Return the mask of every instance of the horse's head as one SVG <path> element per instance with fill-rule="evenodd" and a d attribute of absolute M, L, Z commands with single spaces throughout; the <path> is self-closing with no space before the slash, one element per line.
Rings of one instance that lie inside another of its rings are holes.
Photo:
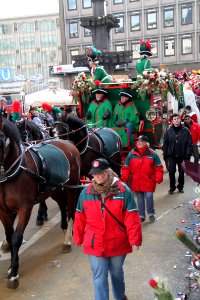
<path fill-rule="evenodd" d="M 29 139 L 30 141 L 30 136 L 28 130 L 26 128 L 26 120 L 23 120 L 18 123 L 18 127 L 20 134 L 22 142 L 28 142 Z"/>
<path fill-rule="evenodd" d="M 3 118 L 1 114 L 0 116 L 0 166 L 2 166 L 4 162 L 5 158 L 6 146 L 6 137 L 3 130 Z"/>
<path fill-rule="evenodd" d="M 68 139 L 68 135 L 67 135 L 69 131 L 69 128 L 67 124 L 62 121 L 55 121 L 52 128 L 52 132 L 54 137 L 59 137 L 65 140 Z"/>

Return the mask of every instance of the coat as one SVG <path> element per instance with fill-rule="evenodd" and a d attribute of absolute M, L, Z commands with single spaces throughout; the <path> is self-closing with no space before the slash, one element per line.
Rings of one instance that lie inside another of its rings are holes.
<path fill-rule="evenodd" d="M 192 149 L 192 140 L 190 132 L 187 127 L 182 127 L 179 131 L 178 135 L 176 135 L 174 130 L 172 126 L 166 130 L 164 137 L 163 150 L 163 154 L 164 160 L 166 160 L 171 157 L 178 157 L 183 160 L 189 160 L 192 155 L 193 150 Z"/>
<path fill-rule="evenodd" d="M 107 73 L 103 68 L 97 65 L 93 72 L 94 78 L 93 80 L 95 81 L 99 80 L 103 83 L 108 83 L 112 82 L 112 76 Z"/>
<path fill-rule="evenodd" d="M 159 185 L 163 180 L 163 167 L 161 163 L 160 159 L 157 153 L 153 150 L 147 147 L 145 151 L 142 155 L 137 151 L 137 148 L 133 149 L 128 155 L 123 166 L 121 171 L 122 175 L 121 176 L 121 181 L 127 182 L 129 178 L 131 174 L 131 181 L 130 186 L 132 191 L 139 192 L 154 192 L 156 187 L 157 182 Z"/>
<path fill-rule="evenodd" d="M 192 123 L 189 128 L 191 134 L 192 140 L 192 144 L 197 145 L 200 139 L 200 125 L 192 121 Z"/>
<path fill-rule="evenodd" d="M 127 105 L 122 105 L 122 104 L 120 101 L 117 105 L 116 103 L 113 113 L 112 122 L 112 127 L 116 127 L 115 122 L 117 120 L 122 123 L 125 121 L 126 121 L 132 125 L 132 131 L 137 132 L 139 125 L 139 117 L 137 113 L 137 111 L 134 104 L 130 101 L 125 104 Z"/>
<path fill-rule="evenodd" d="M 93 100 L 90 104 L 88 110 L 90 113 L 91 111 L 91 118 L 87 120 L 87 123 L 91 123 L 95 125 L 92 127 L 110 127 L 111 123 L 112 110 L 112 106 L 111 102 L 107 99 L 102 100 L 104 101 L 98 101 L 100 102 Z M 107 112 L 108 110 L 110 114 L 110 118 L 105 120 L 103 118 Z M 97 123 L 99 124 L 94 124 Z"/>
<path fill-rule="evenodd" d="M 113 184 L 116 192 L 106 198 L 105 203 L 107 207 L 119 221 L 125 225 L 126 229 L 125 229 L 108 213 L 106 209 L 102 210 L 100 198 L 99 196 L 91 184 L 84 188 L 80 195 L 77 206 L 75 217 L 73 239 L 74 237 L 74 243 L 78 245 L 83 245 L 83 249 L 86 254 L 104 257 L 108 257 L 122 255 L 132 252 L 132 245 L 140 246 L 142 241 L 141 224 L 137 207 L 130 189 L 126 185 L 115 178 L 115 182 Z"/>

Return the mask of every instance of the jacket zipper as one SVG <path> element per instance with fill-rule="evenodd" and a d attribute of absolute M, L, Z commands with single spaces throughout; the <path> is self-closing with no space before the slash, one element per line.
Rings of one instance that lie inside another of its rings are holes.
<path fill-rule="evenodd" d="M 95 233 L 94 234 L 92 238 L 91 244 L 91 248 L 94 249 L 94 245 Z"/>

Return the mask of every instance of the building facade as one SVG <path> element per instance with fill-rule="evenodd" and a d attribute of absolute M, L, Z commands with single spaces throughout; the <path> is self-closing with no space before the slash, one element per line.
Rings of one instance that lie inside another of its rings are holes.
<path fill-rule="evenodd" d="M 186 67 L 188 70 L 195 69 L 200 69 L 200 0 L 106 0 L 106 7 L 107 14 L 114 14 L 120 21 L 120 27 L 111 30 L 110 37 L 110 51 L 114 51 L 133 50 L 133 62 L 127 66 L 134 70 L 136 62 L 139 56 L 140 39 L 150 39 L 153 49 L 152 48 L 153 55 L 151 59 L 153 66 L 158 66 L 163 63 L 168 66 L 171 72 L 177 70 L 181 70 Z M 67 63 L 72 63 L 72 55 L 83 54 L 88 46 L 92 45 L 92 41 L 91 32 L 87 29 L 80 27 L 80 18 L 92 16 L 93 12 L 91 0 L 63 0 L 64 10 Z"/>
<path fill-rule="evenodd" d="M 60 64 L 62 63 L 61 42 L 60 34 L 59 15 L 57 12 L 57 14 L 33 17 L 27 17 L 15 19 L 0 19 L 0 64 L 1 68 L 12 68 L 14 79 L 20 76 L 26 80 L 31 80 L 41 74 L 42 81 L 46 82 L 50 79 L 49 72 L 49 66 Z"/>

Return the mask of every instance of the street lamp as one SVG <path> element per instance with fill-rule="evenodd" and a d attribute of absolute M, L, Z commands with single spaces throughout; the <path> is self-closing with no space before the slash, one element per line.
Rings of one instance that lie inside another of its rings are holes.
<path fill-rule="evenodd" d="M 25 114 L 25 93 L 23 89 L 20 93 L 21 100 L 22 106 L 22 113 Z"/>

